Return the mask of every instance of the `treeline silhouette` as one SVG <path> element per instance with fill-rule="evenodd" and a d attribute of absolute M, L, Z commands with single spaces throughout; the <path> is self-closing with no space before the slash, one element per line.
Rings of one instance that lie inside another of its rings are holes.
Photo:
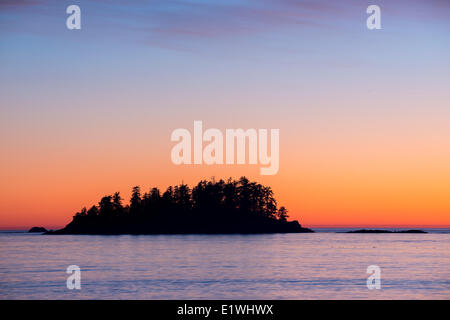
<path fill-rule="evenodd" d="M 94 205 L 89 209 L 84 208 L 73 217 L 73 221 L 64 228 L 50 233 L 119 234 L 123 233 L 138 234 L 182 233 L 254 233 L 277 232 L 307 232 L 311 230 L 302 227 L 297 221 L 287 222 L 288 215 L 286 207 L 277 208 L 277 203 L 271 188 L 249 180 L 244 176 L 238 180 L 228 179 L 227 181 L 203 180 L 191 189 L 185 183 L 175 186 L 169 186 L 163 193 L 156 187 L 143 194 L 138 186 L 133 188 L 129 204 L 124 205 L 119 192 L 102 197 L 98 205 Z"/>

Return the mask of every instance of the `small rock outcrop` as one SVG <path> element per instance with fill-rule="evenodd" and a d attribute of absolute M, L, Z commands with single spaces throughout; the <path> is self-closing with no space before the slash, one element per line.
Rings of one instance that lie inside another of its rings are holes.
<path fill-rule="evenodd" d="M 27 232 L 32 233 L 43 233 L 47 232 L 47 229 L 46 229 L 42 227 L 33 227 Z"/>

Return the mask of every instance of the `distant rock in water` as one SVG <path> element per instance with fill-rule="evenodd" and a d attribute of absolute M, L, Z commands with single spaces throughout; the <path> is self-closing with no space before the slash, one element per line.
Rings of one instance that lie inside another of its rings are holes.
<path fill-rule="evenodd" d="M 97 205 L 93 206 L 88 210 L 84 208 L 74 216 L 72 221 L 63 229 L 47 232 L 47 234 L 102 234 L 106 235 L 121 234 L 245 234 L 268 233 L 305 233 L 314 231 L 303 227 L 296 221 L 287 221 L 288 216 L 286 208 L 282 207 L 278 208 L 270 187 L 266 187 L 242 177 L 238 180 L 201 181 L 192 189 L 183 184 L 174 187 L 170 186 L 163 194 L 156 187 L 142 195 L 139 187 L 134 187 L 129 205 L 123 206 L 119 193 L 103 197 Z"/>
<path fill-rule="evenodd" d="M 362 230 L 349 231 L 345 233 L 418 233 L 422 234 L 423 233 L 427 233 L 426 231 L 420 230 L 403 230 L 399 231 L 381 230 L 376 230 L 364 229 L 360 229 Z"/>
<path fill-rule="evenodd" d="M 32 233 L 43 233 L 47 232 L 47 229 L 46 229 L 42 227 L 33 227 L 27 232 Z"/>

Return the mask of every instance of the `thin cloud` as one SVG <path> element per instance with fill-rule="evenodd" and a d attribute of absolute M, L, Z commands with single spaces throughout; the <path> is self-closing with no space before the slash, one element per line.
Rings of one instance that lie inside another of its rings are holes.
<path fill-rule="evenodd" d="M 34 0 L 0 0 L 0 7 L 1 9 L 14 8 L 26 7 L 31 6 L 40 5 L 44 3 L 44 1 Z"/>

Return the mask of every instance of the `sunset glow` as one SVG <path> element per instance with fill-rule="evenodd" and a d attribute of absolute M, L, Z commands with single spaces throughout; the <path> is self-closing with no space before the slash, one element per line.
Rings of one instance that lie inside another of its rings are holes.
<path fill-rule="evenodd" d="M 280 205 L 286 206 L 290 216 L 305 226 L 411 226 L 450 226 L 450 42 L 449 3 L 445 1 L 398 1 L 388 7 L 389 1 L 377 1 L 385 9 L 383 30 L 369 32 L 365 26 L 365 2 L 347 1 L 345 5 L 334 1 L 317 1 L 316 6 L 294 5 L 287 1 L 262 3 L 255 1 L 218 1 L 215 5 L 199 2 L 166 6 L 161 3 L 131 1 L 135 9 L 122 11 L 119 1 L 110 6 L 95 2 L 79 1 L 87 14 L 79 33 L 66 30 L 64 5 L 39 1 L 0 2 L 0 105 L 0 229 L 25 229 L 37 225 L 55 229 L 69 223 L 75 212 L 98 202 L 101 196 L 119 191 L 128 202 L 132 186 L 140 185 L 144 192 L 155 186 L 161 188 L 184 182 L 191 187 L 202 179 L 246 176 L 272 188 Z M 275 128 L 280 130 L 280 161 L 278 174 L 271 176 L 260 175 L 260 165 L 176 165 L 172 163 L 170 134 L 177 128 L 191 128 L 195 120 L 203 120 L 204 127 L 221 129 Z M 407 10 L 412 2 L 422 10 Z"/>

